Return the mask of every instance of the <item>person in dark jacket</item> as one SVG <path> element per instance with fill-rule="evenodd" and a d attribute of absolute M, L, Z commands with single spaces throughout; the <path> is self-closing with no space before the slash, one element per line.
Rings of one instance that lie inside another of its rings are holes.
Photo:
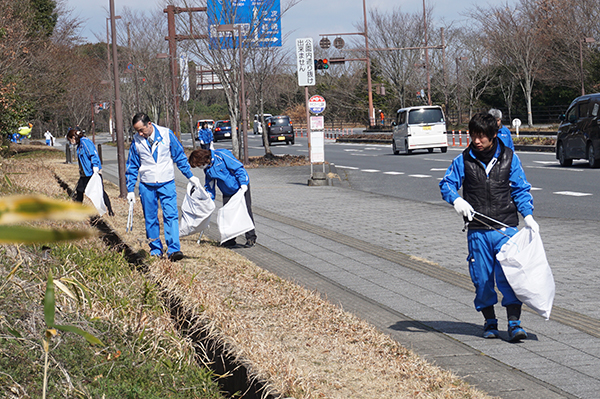
<path fill-rule="evenodd" d="M 476 290 L 476 294 L 474 302 L 476 310 L 482 312 L 485 319 L 483 338 L 498 338 L 498 321 L 493 307 L 498 301 L 494 285 L 494 280 L 503 297 L 502 304 L 507 310 L 509 340 L 513 342 L 527 338 L 527 333 L 520 325 L 521 303 L 508 282 L 496 257 L 503 244 L 512 236 L 518 232 L 517 226 L 519 222 L 517 211 L 524 217 L 525 225 L 537 232 L 540 228 L 532 215 L 534 208 L 531 187 L 526 178 L 519 157 L 497 137 L 498 128 L 495 116 L 485 113 L 477 113 L 469 122 L 471 144 L 459 155 L 453 161 L 439 185 L 443 199 L 452 204 L 459 215 L 463 216 L 468 226 L 468 258 L 470 275 Z M 463 196 L 458 195 L 462 186 Z"/>
<path fill-rule="evenodd" d="M 223 205 L 227 204 L 233 195 L 240 190 L 244 193 L 244 195 L 249 216 L 254 222 L 251 204 L 251 196 L 249 186 L 249 176 L 242 163 L 234 157 L 230 150 L 224 149 L 211 150 L 209 149 L 199 149 L 192 152 L 189 157 L 189 162 L 192 167 L 204 168 L 205 178 L 205 189 L 214 201 L 216 193 L 216 186 L 219 188 L 223 196 Z M 245 233 L 246 242 L 244 247 L 249 248 L 254 246 L 257 238 L 255 228 Z M 236 245 L 236 239 L 234 238 L 223 243 L 223 247 L 232 247 Z"/>
<path fill-rule="evenodd" d="M 75 201 L 79 202 L 83 202 L 85 190 L 89 181 L 94 173 L 98 173 L 102 178 L 102 167 L 101 162 L 93 142 L 83 135 L 82 132 L 71 128 L 67 134 L 67 139 L 71 145 L 76 145 L 76 151 L 79 163 L 80 177 L 76 187 L 76 192 Z M 114 214 L 109 197 L 105 191 L 103 191 L 104 202 L 107 208 L 109 216 L 114 216 Z"/>

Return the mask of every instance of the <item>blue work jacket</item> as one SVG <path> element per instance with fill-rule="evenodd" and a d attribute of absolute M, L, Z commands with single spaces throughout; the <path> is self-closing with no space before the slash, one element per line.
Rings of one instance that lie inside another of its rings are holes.
<path fill-rule="evenodd" d="M 205 188 L 214 200 L 216 193 L 215 182 L 224 196 L 232 196 L 240 189 L 241 185 L 249 185 L 249 176 L 242 163 L 237 159 L 233 155 L 228 149 L 218 149 L 216 150 L 211 150 L 211 162 L 205 170 Z"/>
<path fill-rule="evenodd" d="M 93 175 L 93 167 L 97 167 L 100 169 L 102 169 L 101 161 L 95 147 L 94 143 L 86 137 L 81 137 L 78 145 L 76 150 L 81 170 L 84 176 L 88 177 Z"/>
<path fill-rule="evenodd" d="M 213 140 L 213 134 L 211 130 L 209 129 L 199 129 L 198 134 L 198 139 L 204 144 L 209 144 L 214 141 Z"/>
<path fill-rule="evenodd" d="M 511 149 L 512 150 L 514 150 L 514 146 L 510 131 L 506 126 L 502 125 L 500 129 L 498 130 L 497 137 L 501 139 L 505 146 Z"/>

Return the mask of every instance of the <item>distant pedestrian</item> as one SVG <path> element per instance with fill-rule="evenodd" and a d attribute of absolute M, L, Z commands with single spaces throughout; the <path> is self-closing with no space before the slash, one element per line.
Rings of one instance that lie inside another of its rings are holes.
<path fill-rule="evenodd" d="M 497 123 L 498 131 L 497 137 L 500 138 L 507 147 L 514 151 L 514 146 L 510 131 L 507 127 L 502 124 L 502 113 L 499 109 L 492 108 L 487 112 L 491 115 L 495 117 Z"/>
<path fill-rule="evenodd" d="M 46 130 L 46 132 L 44 134 L 47 146 L 54 146 L 54 137 L 49 130 Z"/>
<path fill-rule="evenodd" d="M 384 126 L 385 116 L 384 118 L 384 114 L 381 109 L 380 111 L 379 109 L 379 113 L 381 124 L 381 126 Z"/>
<path fill-rule="evenodd" d="M 213 135 L 212 130 L 208 128 L 208 124 L 204 121 L 198 131 L 198 140 L 200 141 L 200 145 L 202 149 L 214 149 L 213 142 Z"/>
<path fill-rule="evenodd" d="M 240 190 L 243 192 L 249 216 L 254 221 L 251 204 L 251 196 L 249 186 L 249 176 L 242 163 L 234 157 L 230 150 L 224 149 L 211 150 L 209 149 L 199 149 L 192 152 L 189 157 L 189 162 L 192 167 L 204 168 L 205 178 L 205 188 L 214 201 L 216 194 L 216 186 L 218 186 L 223 196 L 223 205 L 227 204 L 231 198 L 235 194 Z M 246 242 L 244 247 L 248 248 L 254 246 L 257 238 L 255 228 L 245 233 Z M 236 239 L 234 238 L 221 244 L 226 247 L 232 247 L 236 245 Z"/>
<path fill-rule="evenodd" d="M 443 199 L 452 204 L 459 215 L 463 216 L 468 226 L 468 253 L 469 270 L 476 292 L 474 303 L 476 310 L 482 312 L 485 319 L 483 338 L 495 338 L 499 336 L 494 307 L 498 300 L 494 285 L 494 280 L 503 297 L 502 304 L 506 309 L 508 321 L 508 332 L 510 341 L 517 341 L 527 338 L 527 332 L 519 325 L 522 303 L 516 296 L 495 256 L 508 239 L 518 232 L 517 226 L 519 222 L 517 211 L 524 217 L 525 225 L 537 232 L 540 228 L 532 216 L 533 208 L 533 198 L 530 192 L 531 186 L 526 179 L 519 157 L 497 137 L 496 117 L 485 113 L 477 113 L 470 121 L 468 125 L 472 143 L 453 160 L 444 177 L 439 184 Z M 463 196 L 458 195 L 461 188 Z"/>
<path fill-rule="evenodd" d="M 150 251 L 151 256 L 161 256 L 163 252 L 163 246 L 160 237 L 160 227 L 158 217 L 158 208 L 159 200 L 162 210 L 165 241 L 167 246 L 167 256 L 172 261 L 181 260 L 184 256 L 180 249 L 178 212 L 175 179 L 174 162 L 182 173 L 195 186 L 199 187 L 201 183 L 192 173 L 182 145 L 170 129 L 154 124 L 145 113 L 138 113 L 133 117 L 132 122 L 133 127 L 137 132 L 131 144 L 126 166 L 127 194 L 128 203 L 135 203 L 134 191 L 139 176 L 139 193 L 145 220 L 146 237 L 149 241 Z"/>
<path fill-rule="evenodd" d="M 79 163 L 80 178 L 76 186 L 76 192 L 75 201 L 79 202 L 83 202 L 85 190 L 93 174 L 98 173 L 102 178 L 102 167 L 101 162 L 93 142 L 86 137 L 82 135 L 82 133 L 72 128 L 67 134 L 67 139 L 72 146 L 76 146 L 76 151 Z M 108 211 L 109 216 L 114 216 L 114 214 L 109 197 L 103 189 L 103 199 Z"/>

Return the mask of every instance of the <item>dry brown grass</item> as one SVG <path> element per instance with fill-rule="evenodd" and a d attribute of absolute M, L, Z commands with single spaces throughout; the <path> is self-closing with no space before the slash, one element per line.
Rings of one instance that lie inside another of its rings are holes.
<path fill-rule="evenodd" d="M 268 389 L 285 397 L 306 398 L 487 398 L 485 394 L 471 387 L 451 373 L 429 364 L 365 322 L 322 299 L 319 295 L 280 278 L 260 268 L 241 256 L 204 239 L 198 245 L 195 236 L 182 238 L 182 251 L 187 255 L 182 261 L 175 263 L 162 259 L 150 263 L 150 273 L 153 279 L 160 282 L 165 292 L 181 301 L 184 307 L 199 315 L 196 327 L 209 333 L 213 339 L 224 344 L 230 354 L 247 366 L 253 378 L 267 382 Z M 133 232 L 126 235 L 125 228 L 128 209 L 125 199 L 118 199 L 118 188 L 106 182 L 106 190 L 111 198 L 116 216 L 105 219 L 132 248 L 147 250 L 141 206 L 136 205 Z M 77 165 L 66 165 L 60 160 L 46 160 L 43 164 L 73 188 L 78 178 Z M 35 188 L 37 178 L 48 179 L 48 174 L 40 175 L 32 164 L 31 186 Z"/>

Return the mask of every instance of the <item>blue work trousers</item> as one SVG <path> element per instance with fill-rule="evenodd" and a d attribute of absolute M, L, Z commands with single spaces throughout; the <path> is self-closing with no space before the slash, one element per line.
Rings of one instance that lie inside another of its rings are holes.
<path fill-rule="evenodd" d="M 176 186 L 174 180 L 160 184 L 145 184 L 140 182 L 139 187 L 139 192 L 145 218 L 146 238 L 150 241 L 149 244 L 152 255 L 158 255 L 162 253 L 163 247 L 160 238 L 160 227 L 158 217 L 158 202 L 160 199 L 163 215 L 163 221 L 165 241 L 167 246 L 167 254 L 169 255 L 180 250 L 179 231 L 177 201 Z"/>
<path fill-rule="evenodd" d="M 502 301 L 502 306 L 514 305 L 520 305 L 523 303 L 518 300 L 513 290 L 507 281 L 501 266 L 496 257 L 502 246 L 511 237 L 519 231 L 514 226 L 500 231 L 492 230 L 478 230 L 474 229 L 468 231 L 468 246 L 469 254 L 467 259 L 469 263 L 469 272 L 476 291 L 474 303 L 476 310 L 479 311 L 487 307 L 495 305 L 498 301 L 497 295 L 494 287 L 495 283 L 503 296 Z"/>

